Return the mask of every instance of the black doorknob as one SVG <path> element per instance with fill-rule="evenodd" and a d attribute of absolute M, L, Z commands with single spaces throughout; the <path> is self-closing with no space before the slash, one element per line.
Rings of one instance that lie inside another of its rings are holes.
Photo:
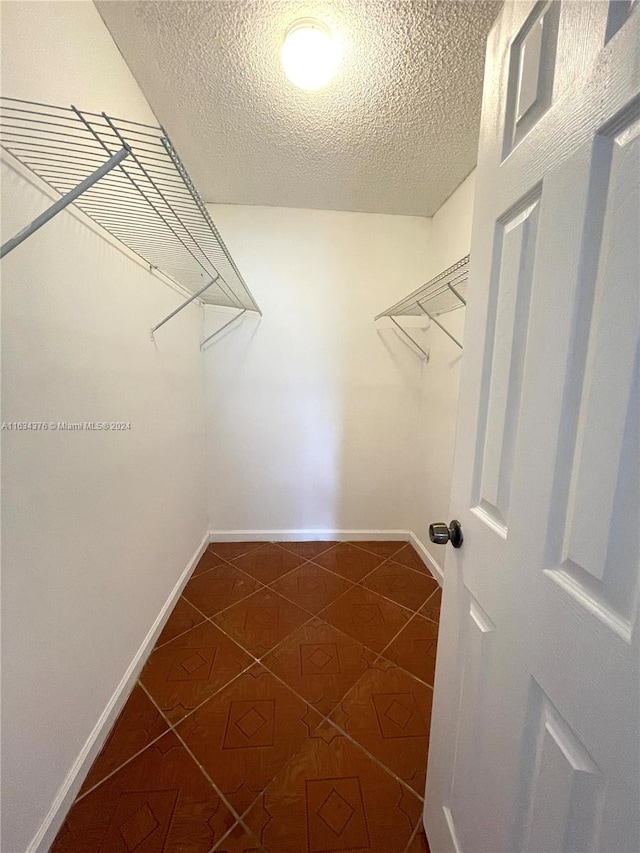
<path fill-rule="evenodd" d="M 460 521 L 453 519 L 447 527 L 447 523 L 434 523 L 429 526 L 429 535 L 431 542 L 438 544 L 445 544 L 449 541 L 454 548 L 460 548 L 463 542 L 463 536 Z"/>

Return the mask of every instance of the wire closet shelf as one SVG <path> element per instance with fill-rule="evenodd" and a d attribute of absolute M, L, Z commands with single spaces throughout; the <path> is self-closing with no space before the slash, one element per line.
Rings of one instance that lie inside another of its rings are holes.
<path fill-rule="evenodd" d="M 427 354 L 411 335 L 411 329 L 401 326 L 397 321 L 399 317 L 418 316 L 426 316 L 446 334 L 458 347 L 462 348 L 462 344 L 443 324 L 439 318 L 443 315 L 462 307 L 466 306 L 466 298 L 470 255 L 467 255 L 400 301 L 376 316 L 375 321 L 386 317 L 392 320 L 399 330 L 428 358 Z"/>
<path fill-rule="evenodd" d="M 152 268 L 156 268 L 192 294 L 190 301 L 198 297 L 208 304 L 261 313 L 164 128 L 76 109 L 0 97 L 0 143 L 3 148 L 63 197 L 73 195 L 72 201 L 78 208 L 139 256 Z M 27 235 L 21 232 L 11 243 L 21 242 Z M 3 254 L 14 247 L 4 244 Z"/>

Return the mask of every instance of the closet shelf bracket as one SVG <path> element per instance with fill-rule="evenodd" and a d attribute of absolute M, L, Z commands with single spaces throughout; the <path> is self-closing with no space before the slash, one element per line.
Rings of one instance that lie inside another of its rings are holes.
<path fill-rule="evenodd" d="M 463 347 L 462 343 L 448 330 L 446 328 L 436 317 L 431 314 L 418 302 L 419 306 L 423 310 L 424 314 L 448 336 L 461 350 Z M 463 301 L 465 305 L 467 303 Z"/>
<path fill-rule="evenodd" d="M 439 318 L 443 315 L 467 305 L 466 294 L 470 256 L 467 255 L 400 301 L 376 316 L 374 320 L 389 318 L 399 330 L 420 352 L 428 361 L 428 355 L 422 347 L 398 321 L 399 317 L 418 316 L 426 316 L 435 325 L 444 332 L 455 345 L 461 349 L 463 345 L 453 333 L 446 328 Z"/>
<path fill-rule="evenodd" d="M 419 350 L 422 355 L 428 363 L 430 356 L 428 352 L 424 350 L 422 346 L 414 339 L 407 329 L 401 326 L 401 325 L 393 316 L 389 315 L 389 319 L 390 319 L 402 334 L 405 337 L 410 341 L 413 346 Z"/>
<path fill-rule="evenodd" d="M 204 293 L 210 287 L 215 284 L 220 276 L 218 274 L 216 277 L 211 279 L 207 284 L 182 303 L 151 329 L 151 340 L 154 341 L 154 335 L 156 331 Z"/>
<path fill-rule="evenodd" d="M 103 164 L 74 188 L 59 199 L 11 239 L 7 240 L 0 248 L 0 259 L 6 255 L 39 229 L 96 183 L 109 172 L 131 154 L 129 147 L 125 145 Z"/>
<path fill-rule="evenodd" d="M 242 309 L 233 317 L 214 332 L 203 340 L 201 344 L 201 350 L 204 349 L 205 345 L 211 341 L 217 336 L 226 328 L 239 319 L 242 315 L 246 313 L 247 309 Z"/>

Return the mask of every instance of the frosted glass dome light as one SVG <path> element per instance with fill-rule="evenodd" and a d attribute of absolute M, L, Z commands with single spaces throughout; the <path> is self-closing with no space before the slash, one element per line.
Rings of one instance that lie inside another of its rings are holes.
<path fill-rule="evenodd" d="M 281 61 L 285 74 L 294 85 L 307 90 L 317 90 L 326 85 L 334 76 L 340 57 L 339 48 L 328 27 L 321 22 L 311 19 L 302 19 L 295 22 L 288 28 L 281 50 Z"/>

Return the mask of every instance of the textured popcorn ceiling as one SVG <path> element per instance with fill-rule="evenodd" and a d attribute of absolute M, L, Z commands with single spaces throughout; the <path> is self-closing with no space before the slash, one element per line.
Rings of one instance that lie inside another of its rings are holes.
<path fill-rule="evenodd" d="M 480 109 L 485 40 L 500 3 L 445 0 L 328 0 L 324 2 L 249 0 L 194 2 L 150 2 L 107 0 L 96 5 L 160 121 L 165 126 L 206 202 L 288 206 L 431 216 L 475 165 Z M 293 87 L 280 68 L 279 52 L 285 30 L 297 18 L 310 16 L 323 20 L 342 41 L 344 56 L 335 79 L 324 89 L 311 93 Z"/>

